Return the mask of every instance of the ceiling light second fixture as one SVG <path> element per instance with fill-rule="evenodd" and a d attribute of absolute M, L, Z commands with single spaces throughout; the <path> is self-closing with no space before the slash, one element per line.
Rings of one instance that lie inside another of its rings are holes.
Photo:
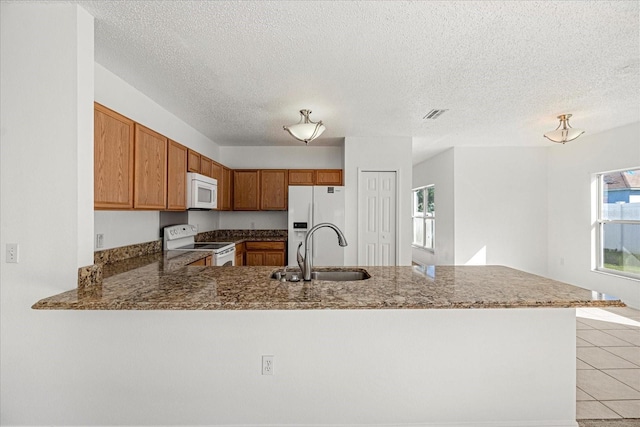
<path fill-rule="evenodd" d="M 569 119 L 573 114 L 563 114 L 557 117 L 560 121 L 559 126 L 553 131 L 548 132 L 544 134 L 544 137 L 554 142 L 561 143 L 563 144 L 567 142 L 575 139 L 585 132 L 584 130 L 572 128 L 569 123 Z"/>
<path fill-rule="evenodd" d="M 314 122 L 310 120 L 309 116 L 313 111 L 304 109 L 300 110 L 301 120 L 296 124 L 288 126 L 283 126 L 283 129 L 287 131 L 291 136 L 300 141 L 302 141 L 306 144 L 320 136 L 326 129 L 322 121 Z"/>

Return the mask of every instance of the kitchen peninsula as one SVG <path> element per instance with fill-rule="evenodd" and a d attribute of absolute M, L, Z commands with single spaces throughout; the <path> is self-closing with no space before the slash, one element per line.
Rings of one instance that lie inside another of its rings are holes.
<path fill-rule="evenodd" d="M 186 266 L 203 255 L 190 252 L 173 257 L 159 252 L 105 266 L 102 284 L 69 291 L 37 302 L 32 308 L 47 310 L 138 310 L 134 322 L 153 315 L 154 310 L 164 310 L 162 318 L 193 309 L 194 329 L 178 340 L 206 347 L 211 339 L 216 343 L 205 357 L 213 363 L 225 363 L 224 372 L 204 370 L 200 379 L 217 399 L 209 399 L 206 406 L 196 405 L 186 419 L 168 405 L 158 405 L 158 419 L 167 423 L 221 425 L 343 425 L 552 426 L 575 427 L 575 307 L 624 305 L 618 300 L 601 300 L 590 291 L 502 266 L 364 267 L 372 276 L 367 280 L 344 282 L 283 282 L 269 278 L 275 267 L 206 267 Z M 264 354 L 274 355 L 274 376 L 260 376 L 259 359 Z M 246 404 L 264 407 L 260 417 L 239 411 Z M 184 365 L 205 367 L 197 354 L 184 361 Z"/>
<path fill-rule="evenodd" d="M 199 310 L 368 309 L 519 308 L 544 307 L 574 307 L 624 305 L 618 300 L 595 299 L 590 291 L 502 266 L 429 266 L 365 267 L 372 277 L 366 280 L 343 282 L 319 281 L 280 282 L 270 278 L 271 273 L 282 268 L 270 267 L 194 267 L 187 265 L 205 256 L 200 252 L 189 252 L 176 254 L 159 252 L 106 265 L 103 282 L 96 285 L 86 286 L 41 300 L 34 305 L 33 309 L 71 309 L 90 310 L 131 309 L 152 310 L 156 309 Z"/>

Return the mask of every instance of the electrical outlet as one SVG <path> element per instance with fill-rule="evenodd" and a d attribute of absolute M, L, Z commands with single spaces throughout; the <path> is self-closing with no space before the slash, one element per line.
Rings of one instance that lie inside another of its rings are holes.
<path fill-rule="evenodd" d="M 6 262 L 9 263 L 18 263 L 19 259 L 18 255 L 20 255 L 18 251 L 19 247 L 17 243 L 7 243 L 6 246 Z"/>
<path fill-rule="evenodd" d="M 103 248 L 104 246 L 104 234 L 97 234 L 96 237 L 96 248 Z"/>
<path fill-rule="evenodd" d="M 274 373 L 274 356 L 272 355 L 263 355 L 262 358 L 262 375 L 273 375 Z"/>

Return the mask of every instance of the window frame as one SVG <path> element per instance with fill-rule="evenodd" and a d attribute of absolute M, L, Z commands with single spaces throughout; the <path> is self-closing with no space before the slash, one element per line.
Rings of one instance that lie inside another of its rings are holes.
<path fill-rule="evenodd" d="M 424 250 L 431 252 L 435 252 L 436 239 L 435 232 L 436 225 L 435 202 L 435 184 L 431 184 L 425 186 L 417 187 L 412 190 L 412 247 Z M 422 219 L 422 238 L 423 244 L 421 245 L 414 242 L 415 232 L 415 219 Z M 416 192 L 423 191 L 424 193 L 423 197 L 424 211 L 422 212 L 418 212 L 415 205 L 416 197 Z M 432 212 L 428 212 L 428 189 L 433 189 L 433 203 L 434 207 Z M 431 246 L 426 246 L 427 238 L 427 226 L 429 220 L 432 224 L 431 232 L 432 236 L 431 241 Z"/>
<path fill-rule="evenodd" d="M 640 220 L 616 220 L 603 218 L 604 206 L 604 176 L 612 173 L 628 171 L 635 171 L 640 174 L 640 167 L 634 167 L 618 170 L 608 171 L 595 174 L 597 197 L 595 221 L 595 267 L 593 271 L 612 275 L 630 279 L 640 280 L 640 273 L 636 274 L 631 272 L 618 270 L 605 267 L 604 252 L 604 226 L 607 224 L 634 224 L 640 226 Z"/>

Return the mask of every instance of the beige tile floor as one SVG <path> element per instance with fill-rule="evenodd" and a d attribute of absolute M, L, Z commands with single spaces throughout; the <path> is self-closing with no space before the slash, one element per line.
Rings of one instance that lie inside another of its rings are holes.
<path fill-rule="evenodd" d="M 606 309 L 592 308 L 577 308 L 576 330 L 577 340 L 577 419 L 607 419 L 640 418 L 640 311 L 627 307 Z"/>

